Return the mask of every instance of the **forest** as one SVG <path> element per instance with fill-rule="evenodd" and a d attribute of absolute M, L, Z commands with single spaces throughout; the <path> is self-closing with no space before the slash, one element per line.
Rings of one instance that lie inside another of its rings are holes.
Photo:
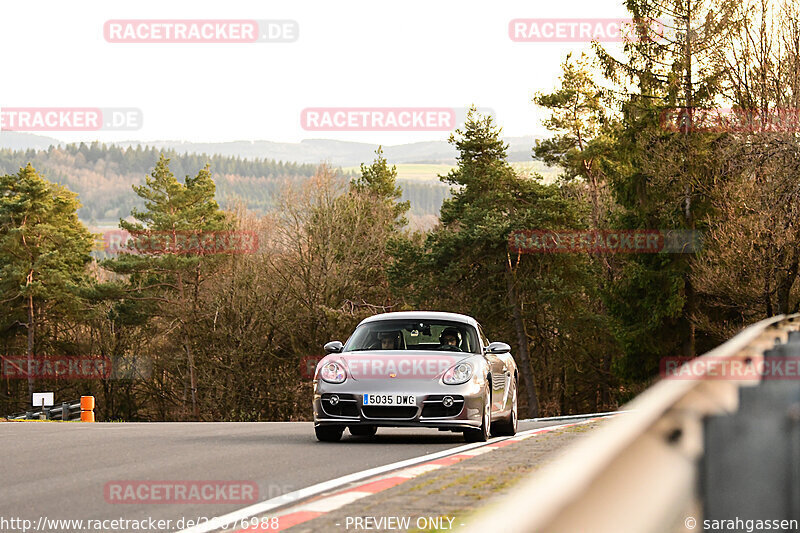
<path fill-rule="evenodd" d="M 18 150 L 0 149 L 0 173 L 14 173 L 29 163 L 54 182 L 67 186 L 70 190 L 79 194 L 81 205 L 78 211 L 79 218 L 91 225 L 103 226 L 129 215 L 132 208 L 142 208 L 141 199 L 134 194 L 131 185 L 139 185 L 153 168 L 162 153 L 170 159 L 170 166 L 175 175 L 182 178 L 209 164 L 216 184 L 216 199 L 223 208 L 242 202 L 252 211 L 263 214 L 275 208 L 277 199 L 285 184 L 305 180 L 314 174 L 317 166 L 264 159 L 254 159 L 217 155 L 178 153 L 173 150 L 162 151 L 151 146 L 138 145 L 134 148 L 125 148 L 96 142 L 51 146 L 46 150 Z M 412 217 L 435 216 L 449 190 L 441 184 L 429 181 L 405 180 L 403 184 L 403 201 L 410 201 Z"/>

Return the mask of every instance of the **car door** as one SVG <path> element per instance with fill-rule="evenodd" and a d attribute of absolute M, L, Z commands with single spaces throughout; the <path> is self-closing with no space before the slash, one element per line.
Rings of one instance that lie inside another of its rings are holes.
<path fill-rule="evenodd" d="M 485 335 L 480 325 L 478 325 L 478 330 L 480 341 L 482 346 L 482 350 L 491 370 L 491 380 L 492 412 L 499 413 L 505 409 L 509 384 L 509 370 L 503 358 L 497 355 L 485 353 L 485 351 L 489 344 L 489 341 Z"/>

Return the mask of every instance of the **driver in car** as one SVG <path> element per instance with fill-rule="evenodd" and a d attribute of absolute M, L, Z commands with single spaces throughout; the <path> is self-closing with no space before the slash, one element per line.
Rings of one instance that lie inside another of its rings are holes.
<path fill-rule="evenodd" d="M 441 350 L 449 350 L 460 351 L 461 336 L 459 330 L 454 327 L 447 327 L 442 332 L 439 338 Z"/>
<path fill-rule="evenodd" d="M 400 349 L 400 345 L 399 338 L 400 333 L 396 331 L 387 331 L 378 333 L 378 337 L 381 344 L 380 349 L 385 350 L 393 350 Z"/>

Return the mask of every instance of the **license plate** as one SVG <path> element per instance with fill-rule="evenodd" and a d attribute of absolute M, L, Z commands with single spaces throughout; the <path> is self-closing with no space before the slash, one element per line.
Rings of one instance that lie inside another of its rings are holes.
<path fill-rule="evenodd" d="M 398 394 L 363 394 L 363 405 L 376 406 L 416 406 L 416 398 L 414 395 Z"/>

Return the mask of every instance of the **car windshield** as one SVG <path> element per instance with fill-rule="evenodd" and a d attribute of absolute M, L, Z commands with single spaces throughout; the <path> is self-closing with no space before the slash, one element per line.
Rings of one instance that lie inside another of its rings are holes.
<path fill-rule="evenodd" d="M 460 322 L 440 320 L 381 320 L 366 323 L 358 327 L 345 345 L 343 351 L 390 350 L 427 350 L 480 353 L 479 343 L 475 329 L 470 325 Z"/>

